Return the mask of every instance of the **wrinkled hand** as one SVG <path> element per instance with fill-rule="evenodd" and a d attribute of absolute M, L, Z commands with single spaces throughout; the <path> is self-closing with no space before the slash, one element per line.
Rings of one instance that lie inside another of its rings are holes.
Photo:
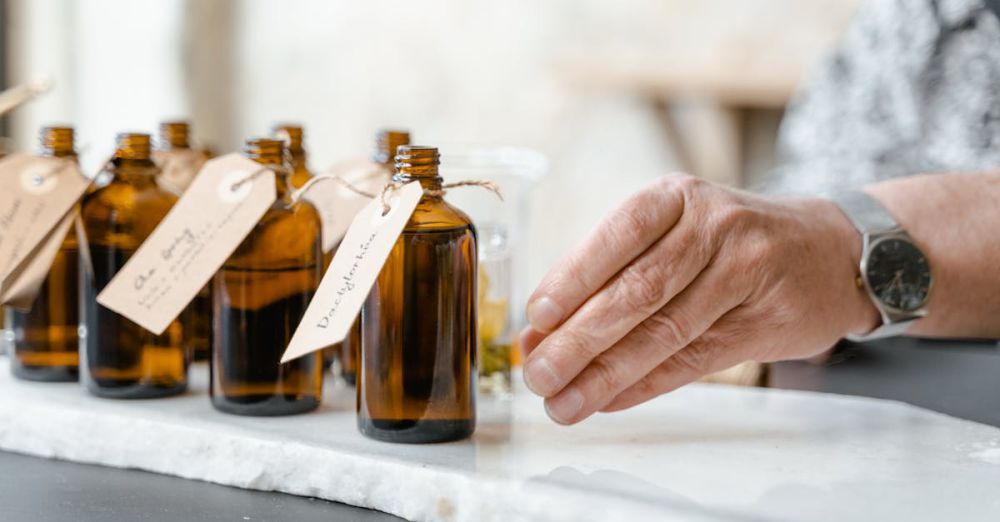
<path fill-rule="evenodd" d="M 834 203 L 820 199 L 767 198 L 724 188 L 682 174 L 661 178 L 626 201 L 599 224 L 587 239 L 551 269 L 529 300 L 527 309 L 530 326 L 521 336 L 525 357 L 524 378 L 529 389 L 545 398 L 548 415 L 564 425 L 579 422 L 597 411 L 609 412 L 628 408 L 712 373 L 748 360 L 765 361 L 809 357 L 825 351 L 846 334 L 867 332 L 877 324 L 877 312 L 855 281 L 861 245 L 858 234 Z"/>

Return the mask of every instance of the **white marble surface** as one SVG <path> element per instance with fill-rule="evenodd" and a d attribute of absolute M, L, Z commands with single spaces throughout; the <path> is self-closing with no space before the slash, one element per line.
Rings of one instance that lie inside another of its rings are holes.
<path fill-rule="evenodd" d="M 545 418 L 540 402 L 520 389 L 515 401 L 481 403 L 481 423 L 473 440 L 459 443 L 427 446 L 392 445 L 363 439 L 355 429 L 352 392 L 332 388 L 322 409 L 305 416 L 268 419 L 233 417 L 214 412 L 205 395 L 206 368 L 195 367 L 193 390 L 180 398 L 145 401 L 108 401 L 90 397 L 76 385 L 19 382 L 10 377 L 5 360 L 0 360 L 0 448 L 34 455 L 139 469 L 248 488 L 312 496 L 378 509 L 417 521 L 505 521 L 774 520 L 800 521 L 887 520 L 1000 520 L 1000 430 L 891 402 L 810 393 L 693 385 L 629 412 L 595 417 L 576 427 L 558 427 Z"/>

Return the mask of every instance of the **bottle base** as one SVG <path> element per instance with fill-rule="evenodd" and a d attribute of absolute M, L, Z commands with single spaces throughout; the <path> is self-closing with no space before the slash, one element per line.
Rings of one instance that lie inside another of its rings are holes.
<path fill-rule="evenodd" d="M 394 443 L 417 444 L 439 443 L 460 440 L 470 437 L 475 429 L 475 419 L 436 420 L 414 419 L 366 419 L 358 418 L 358 429 L 364 436 L 377 440 Z"/>
<path fill-rule="evenodd" d="M 213 395 L 211 399 L 212 404 L 215 409 L 222 412 L 235 415 L 264 417 L 293 415 L 311 412 L 319 407 L 320 401 L 319 397 L 306 396 L 308 397 L 294 396 L 287 399 L 281 396 L 267 395 L 257 395 L 218 397 Z"/>
<path fill-rule="evenodd" d="M 22 380 L 42 382 L 77 382 L 79 379 L 79 374 L 78 367 L 56 366 L 47 366 L 25 365 L 17 363 L 13 357 L 11 364 L 12 374 L 17 378 Z"/>
<path fill-rule="evenodd" d="M 125 383 L 118 381 L 114 383 L 96 383 L 91 381 L 87 383 L 87 389 L 92 395 L 103 398 L 118 399 L 147 399 L 168 397 L 183 394 L 187 389 L 187 382 L 171 386 L 150 384 L 142 384 L 132 381 Z"/>

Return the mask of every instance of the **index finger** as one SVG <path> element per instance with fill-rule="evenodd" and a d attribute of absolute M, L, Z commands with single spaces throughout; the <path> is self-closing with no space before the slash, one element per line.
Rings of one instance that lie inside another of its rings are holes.
<path fill-rule="evenodd" d="M 552 331 L 567 318 L 612 277 L 645 251 L 676 224 L 683 212 L 684 198 L 681 190 L 676 190 L 676 186 L 689 176 L 683 175 L 670 175 L 661 178 L 627 199 L 599 223 L 586 239 L 555 265 L 543 279 L 527 303 L 527 318 L 533 329 L 544 334 Z"/>

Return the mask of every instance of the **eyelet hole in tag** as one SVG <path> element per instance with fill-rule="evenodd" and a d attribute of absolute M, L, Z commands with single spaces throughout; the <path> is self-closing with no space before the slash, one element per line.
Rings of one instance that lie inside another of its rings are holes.
<path fill-rule="evenodd" d="M 20 174 L 20 179 L 23 190 L 27 193 L 34 195 L 41 195 L 52 191 L 58 184 L 58 178 L 57 174 L 65 167 L 61 164 L 56 164 L 47 161 L 43 163 L 30 165 Z"/>
<path fill-rule="evenodd" d="M 251 176 L 242 171 L 233 171 L 224 175 L 218 186 L 217 192 L 220 200 L 226 203 L 233 203 L 244 200 L 251 192 L 253 187 L 252 173 Z"/>
<path fill-rule="evenodd" d="M 388 220 L 398 205 L 400 197 L 394 192 L 388 199 L 380 213 L 373 213 L 372 225 L 376 226 Z"/>

